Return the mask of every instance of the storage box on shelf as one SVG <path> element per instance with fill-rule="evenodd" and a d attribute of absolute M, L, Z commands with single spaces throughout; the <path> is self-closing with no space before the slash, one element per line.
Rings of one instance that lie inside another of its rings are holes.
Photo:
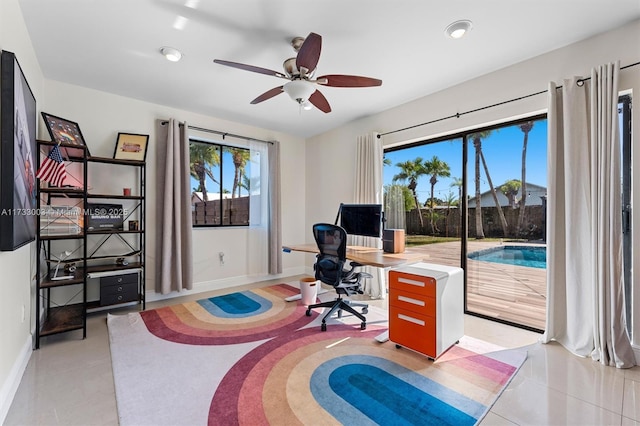
<path fill-rule="evenodd" d="M 100 309 L 106 309 L 124 303 L 140 303 L 145 310 L 144 275 L 145 232 L 145 180 L 146 174 L 144 162 L 96 157 L 90 157 L 86 147 L 62 143 L 60 147 L 65 160 L 79 176 L 74 176 L 71 186 L 51 187 L 43 183 L 38 189 L 38 223 L 37 244 L 42 260 L 37 266 L 37 285 L 36 322 L 35 349 L 39 348 L 41 338 L 45 336 L 80 329 L 86 338 L 86 313 Z M 111 168 L 108 173 L 121 175 L 129 173 L 137 184 L 125 196 L 121 189 L 110 188 L 102 193 L 94 193 L 85 185 L 93 167 L 99 163 Z M 95 221 L 89 222 L 87 212 L 97 204 L 115 206 L 121 210 L 117 214 L 119 220 L 106 227 L 95 226 Z M 38 141 L 39 150 L 45 157 L 56 143 L 46 141 Z M 97 300 L 87 301 L 88 288 L 97 290 Z M 122 224 L 128 221 L 137 224 L 130 230 Z M 58 269 L 57 278 L 53 279 L 57 265 Z"/>
<path fill-rule="evenodd" d="M 103 306 L 136 301 L 138 297 L 138 273 L 128 273 L 123 275 L 100 277 L 100 305 Z"/>
<path fill-rule="evenodd" d="M 82 231 L 82 219 L 81 208 L 74 206 L 66 206 L 60 205 L 54 206 L 48 205 L 40 209 L 40 234 L 49 236 L 54 235 L 79 235 Z"/>

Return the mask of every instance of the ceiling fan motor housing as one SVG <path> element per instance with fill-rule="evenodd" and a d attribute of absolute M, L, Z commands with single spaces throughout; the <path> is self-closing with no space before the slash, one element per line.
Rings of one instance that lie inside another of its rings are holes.
<path fill-rule="evenodd" d="M 300 74 L 298 68 L 297 70 L 296 62 L 296 58 L 294 57 L 288 59 L 284 61 L 283 66 L 285 73 L 290 77 L 292 77 Z"/>

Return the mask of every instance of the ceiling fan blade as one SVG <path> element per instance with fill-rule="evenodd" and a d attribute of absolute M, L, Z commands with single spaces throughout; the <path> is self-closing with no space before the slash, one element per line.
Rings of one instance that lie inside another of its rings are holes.
<path fill-rule="evenodd" d="M 367 77 L 347 75 L 326 75 L 317 78 L 318 84 L 322 84 L 326 86 L 335 87 L 365 87 L 382 86 L 382 80 Z M 325 79 L 328 81 L 326 83 L 322 83 L 321 79 Z"/>
<path fill-rule="evenodd" d="M 284 78 L 287 78 L 287 76 L 280 72 L 268 69 L 240 63 L 228 61 L 224 60 L 214 59 L 214 63 L 252 72 Z"/>
<path fill-rule="evenodd" d="M 307 69 L 309 73 L 315 70 L 321 53 L 322 38 L 321 36 L 312 32 L 306 38 L 299 50 L 296 59 L 296 65 L 299 71 L 302 68 Z"/>
<path fill-rule="evenodd" d="M 327 100 L 324 96 L 320 91 L 316 90 L 308 99 L 315 107 L 324 112 L 327 113 L 331 112 L 331 108 Z"/>
<path fill-rule="evenodd" d="M 283 92 L 283 86 L 279 86 L 279 87 L 274 88 L 262 94 L 249 103 L 251 104 L 256 104 L 262 102 L 271 98 Z"/>

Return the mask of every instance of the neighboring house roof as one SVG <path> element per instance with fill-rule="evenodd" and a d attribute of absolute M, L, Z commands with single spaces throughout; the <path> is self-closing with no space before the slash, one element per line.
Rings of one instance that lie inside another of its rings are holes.
<path fill-rule="evenodd" d="M 542 197 L 547 196 L 547 188 L 542 186 L 530 183 L 526 183 L 527 196 L 526 205 L 542 205 Z M 481 194 L 481 207 L 495 207 L 495 203 L 490 190 Z M 500 206 L 504 207 L 510 205 L 508 196 L 506 196 L 496 187 L 496 192 Z M 471 196 L 468 202 L 468 208 L 475 208 L 476 204 L 475 196 Z M 515 200 L 521 200 L 521 191 L 519 190 Z"/>

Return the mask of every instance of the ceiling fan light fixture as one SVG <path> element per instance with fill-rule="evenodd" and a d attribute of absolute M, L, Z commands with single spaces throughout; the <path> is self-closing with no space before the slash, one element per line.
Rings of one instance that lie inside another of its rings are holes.
<path fill-rule="evenodd" d="M 456 39 L 462 38 L 464 35 L 472 29 L 472 22 L 469 20 L 459 20 L 452 23 L 446 27 L 445 32 L 449 37 Z"/>
<path fill-rule="evenodd" d="M 160 50 L 161 54 L 168 60 L 172 62 L 176 62 L 180 60 L 182 57 L 182 53 L 178 50 L 174 48 L 170 47 L 162 47 Z"/>
<path fill-rule="evenodd" d="M 316 89 L 314 86 L 314 84 L 307 81 L 299 80 L 294 80 L 287 83 L 283 86 L 283 90 L 296 102 L 301 105 L 308 101 L 309 97 L 314 93 Z"/>

